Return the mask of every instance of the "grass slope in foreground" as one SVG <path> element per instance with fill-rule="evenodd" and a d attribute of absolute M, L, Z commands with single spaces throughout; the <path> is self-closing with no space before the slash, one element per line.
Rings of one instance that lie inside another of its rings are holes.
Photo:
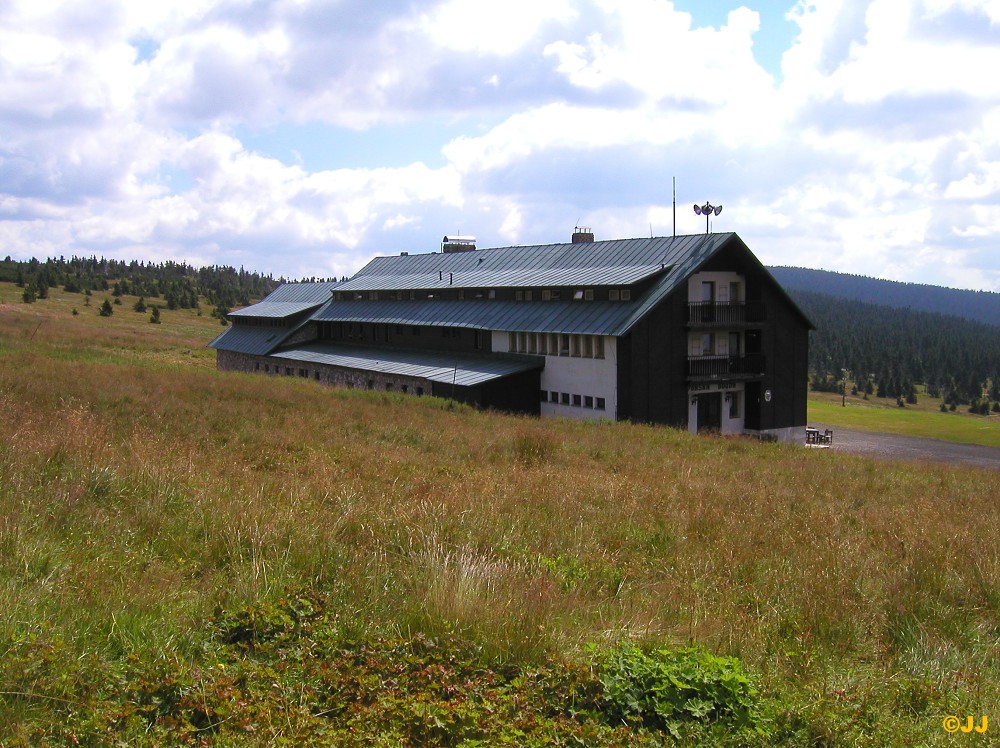
<path fill-rule="evenodd" d="M 128 313 L 97 319 L 95 309 L 76 315 L 53 300 L 0 308 L 0 743 L 7 745 L 554 745 L 767 745 L 844 746 L 981 745 L 993 735 L 949 735 L 941 725 L 946 715 L 999 717 L 1000 529 L 996 475 L 988 471 L 893 463 L 736 439 L 699 439 L 670 429 L 529 419 L 480 413 L 431 399 L 323 389 L 307 381 L 216 373 L 201 346 L 219 329 L 215 320 L 165 312 L 159 327 Z"/>

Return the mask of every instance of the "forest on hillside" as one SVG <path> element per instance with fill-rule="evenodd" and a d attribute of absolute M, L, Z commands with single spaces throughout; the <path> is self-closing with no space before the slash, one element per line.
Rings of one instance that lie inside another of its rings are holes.
<path fill-rule="evenodd" d="M 131 295 L 152 299 L 161 299 L 168 309 L 198 307 L 200 296 L 214 307 L 220 317 L 234 307 L 247 305 L 269 293 L 285 280 L 227 266 L 193 267 L 187 264 L 168 261 L 160 263 L 129 262 L 95 257 L 49 258 L 43 262 L 36 259 L 17 261 L 8 256 L 0 264 L 0 281 L 14 282 L 23 290 L 23 301 L 28 302 L 47 297 L 49 288 L 62 287 L 68 292 L 80 293 L 88 296 L 97 291 L 110 291 L 114 296 Z"/>
<path fill-rule="evenodd" d="M 895 399 L 901 404 L 916 402 L 916 385 L 925 385 L 928 394 L 955 406 L 968 405 L 974 413 L 1000 412 L 1000 326 L 981 323 L 955 316 L 866 303 L 810 291 L 790 290 L 790 295 L 817 328 L 810 334 L 809 364 L 815 390 L 839 391 L 846 370 L 848 380 L 856 384 L 862 394 Z"/>
<path fill-rule="evenodd" d="M 811 291 L 875 305 L 910 309 L 956 316 L 1000 326 L 1000 293 L 949 288 L 938 286 L 885 280 L 856 275 L 795 267 L 771 267 L 767 268 L 783 287 L 790 291 Z"/>

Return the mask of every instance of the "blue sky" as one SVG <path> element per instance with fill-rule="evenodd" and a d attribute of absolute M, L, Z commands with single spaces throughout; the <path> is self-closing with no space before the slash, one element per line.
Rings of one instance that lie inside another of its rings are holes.
<path fill-rule="evenodd" d="M 78 254 L 235 265 L 289 277 L 352 275 L 374 255 L 434 251 L 444 233 L 475 234 L 481 247 L 567 241 L 575 225 L 591 226 L 600 239 L 672 233 L 671 182 L 677 177 L 677 232 L 705 231 L 690 206 L 708 200 L 725 206 L 712 228 L 739 233 L 765 263 L 814 267 L 907 281 L 1000 291 L 1000 80 L 987 72 L 1000 68 L 1000 0 L 711 0 L 422 0 L 167 0 L 154 4 L 121 0 L 7 0 L 0 8 L 0 253 L 20 258 Z"/>

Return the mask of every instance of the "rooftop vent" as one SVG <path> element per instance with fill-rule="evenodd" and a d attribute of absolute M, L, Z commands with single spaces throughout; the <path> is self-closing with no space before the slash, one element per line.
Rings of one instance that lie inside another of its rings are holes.
<path fill-rule="evenodd" d="M 580 226 L 574 228 L 574 232 L 572 235 L 572 244 L 587 243 L 591 243 L 595 241 L 594 233 L 589 227 L 578 227 Z"/>
<path fill-rule="evenodd" d="M 450 253 L 474 251 L 476 248 L 476 238 L 473 236 L 451 236 L 445 235 L 442 240 L 441 248 L 443 253 Z"/>

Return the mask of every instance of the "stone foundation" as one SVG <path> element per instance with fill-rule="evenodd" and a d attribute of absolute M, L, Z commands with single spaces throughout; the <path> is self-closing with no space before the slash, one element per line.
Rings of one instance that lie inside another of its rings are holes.
<path fill-rule="evenodd" d="M 298 361 L 276 357 L 251 355 L 219 350 L 217 354 L 217 369 L 221 371 L 233 371 L 274 376 L 294 376 L 310 379 L 324 385 L 354 389 L 401 392 L 405 394 L 428 395 L 432 393 L 431 381 L 422 378 L 399 376 L 332 366 L 306 361 Z"/>

